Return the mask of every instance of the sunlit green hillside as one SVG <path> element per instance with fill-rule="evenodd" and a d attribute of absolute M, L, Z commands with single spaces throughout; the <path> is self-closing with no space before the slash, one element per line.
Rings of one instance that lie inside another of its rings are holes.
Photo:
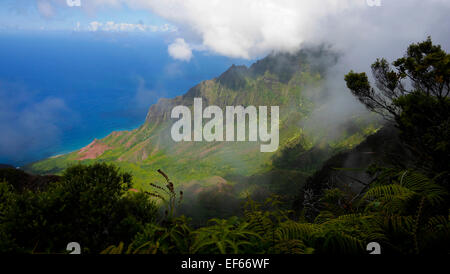
<path fill-rule="evenodd" d="M 318 168 L 323 161 L 336 152 L 359 144 L 364 138 L 377 130 L 377 124 L 371 121 L 373 117 L 366 112 L 356 113 L 344 127 L 331 130 L 326 122 L 322 124 L 307 123 L 312 111 L 326 110 L 325 99 L 329 91 L 323 87 L 327 76 L 327 68 L 335 64 L 337 55 L 322 48 L 310 50 L 303 50 L 295 54 L 279 54 L 271 55 L 255 63 L 249 68 L 242 66 L 233 66 L 217 78 L 205 81 L 190 89 L 185 95 L 170 99 L 162 99 L 150 108 L 144 124 L 135 130 L 113 132 L 104 139 L 96 140 L 85 148 L 68 154 L 47 159 L 29 165 L 26 170 L 40 174 L 59 173 L 74 163 L 114 162 L 124 170 L 134 174 L 136 188 L 146 187 L 147 183 L 160 178 L 156 171 L 159 167 L 170 174 L 176 183 L 187 183 L 194 180 L 205 185 L 214 184 L 219 181 L 210 178 L 230 178 L 235 175 L 246 176 L 267 172 L 275 168 L 289 169 L 289 164 L 282 162 L 290 158 L 297 159 L 309 151 L 323 150 L 322 157 L 315 157 L 314 163 L 296 167 L 296 171 L 310 174 Z M 174 120 L 170 119 L 171 109 L 178 104 L 193 107 L 194 97 L 203 97 L 203 108 L 209 105 L 217 105 L 223 109 L 227 106 L 280 106 L 280 146 L 276 153 L 260 153 L 260 142 L 175 142 L 171 139 L 170 130 Z"/>

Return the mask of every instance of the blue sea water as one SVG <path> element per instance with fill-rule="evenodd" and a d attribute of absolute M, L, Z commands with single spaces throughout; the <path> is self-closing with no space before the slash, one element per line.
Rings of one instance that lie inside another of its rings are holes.
<path fill-rule="evenodd" d="M 112 131 L 136 128 L 143 123 L 149 107 L 162 97 L 170 98 L 183 94 L 191 87 L 203 80 L 215 78 L 233 64 L 251 64 L 250 60 L 233 59 L 196 52 L 190 62 L 175 61 L 167 53 L 168 37 L 152 35 L 91 33 L 47 33 L 43 32 L 31 33 L 22 33 L 0 33 L 0 163 L 6 163 L 18 166 L 54 155 L 75 150 L 87 145 L 95 138 L 102 138 Z"/>

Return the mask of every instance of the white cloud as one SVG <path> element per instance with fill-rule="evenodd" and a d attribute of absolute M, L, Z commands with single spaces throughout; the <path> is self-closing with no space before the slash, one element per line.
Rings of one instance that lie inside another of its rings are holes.
<path fill-rule="evenodd" d="M 198 44 L 208 51 L 230 57 L 250 58 L 259 57 L 271 51 L 296 51 L 303 42 L 327 41 L 343 46 L 362 41 L 370 41 L 373 48 L 377 47 L 376 43 L 388 41 L 390 37 L 400 36 L 410 43 L 423 38 L 424 34 L 434 34 L 440 31 L 446 31 L 441 27 L 435 30 L 432 26 L 446 26 L 449 22 L 448 16 L 443 16 L 450 10 L 450 2 L 443 0 L 399 0 L 393 1 L 381 0 L 381 7 L 369 6 L 366 0 L 227 0 L 220 1 L 205 0 L 91 0 L 89 5 L 98 9 L 105 5 L 119 7 L 125 5 L 133 9 L 146 9 L 176 25 L 180 30 L 180 36 L 191 44 Z M 374 35 L 378 35 L 377 39 L 373 39 Z"/>
<path fill-rule="evenodd" d="M 365 0 L 358 1 L 352 0 L 324 0 L 320 1 L 300 0 L 230 0 L 222 1 L 200 0 L 171 0 L 167 1 L 151 0 L 94 0 L 92 4 L 99 6 L 107 4 L 116 6 L 120 3 L 136 9 L 147 9 L 172 22 L 187 32 L 185 37 L 195 38 L 206 49 L 215 53 L 231 57 L 250 58 L 264 54 L 272 50 L 295 51 L 308 37 L 309 32 L 319 20 L 325 17 L 342 11 L 351 8 L 366 6 Z"/>
<path fill-rule="evenodd" d="M 192 57 L 192 51 L 191 47 L 187 44 L 183 38 L 177 38 L 173 43 L 168 46 L 168 52 L 169 54 L 172 58 L 184 61 L 189 61 Z"/>
<path fill-rule="evenodd" d="M 96 21 L 92 21 L 87 28 L 88 31 L 97 32 L 95 31 L 116 32 L 173 32 L 177 29 L 173 26 L 166 24 L 160 26 L 154 25 L 137 24 L 127 23 L 116 23 L 113 21 L 109 21 L 104 23 Z M 80 25 L 77 24 L 76 30 L 80 30 Z"/>

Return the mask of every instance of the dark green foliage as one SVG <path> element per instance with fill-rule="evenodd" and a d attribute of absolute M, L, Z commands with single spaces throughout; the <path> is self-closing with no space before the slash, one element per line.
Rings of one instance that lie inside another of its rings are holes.
<path fill-rule="evenodd" d="M 283 254 L 366 254 L 365 246 L 372 241 L 382 244 L 383 253 L 447 253 L 450 238 L 449 213 L 447 205 L 448 192 L 425 175 L 413 170 L 400 170 L 393 168 L 376 168 L 369 171 L 377 174 L 375 179 L 363 196 L 337 189 L 328 189 L 320 200 L 322 210 L 312 223 L 303 219 L 295 220 L 291 218 L 292 211 L 284 209 L 279 198 L 275 196 L 260 204 L 248 198 L 242 217 L 232 217 L 228 219 L 211 219 L 208 224 L 196 229 L 192 228 L 189 219 L 183 216 L 162 222 L 156 222 L 156 208 L 143 193 L 126 193 L 130 176 L 119 172 L 115 167 L 101 164 L 90 166 L 76 166 L 67 170 L 62 181 L 45 192 L 31 192 L 15 193 L 8 183 L 0 183 L 1 218 L 0 235 L 2 252 L 63 252 L 68 241 L 78 241 L 84 246 L 83 253 L 100 252 L 108 254 L 194 254 L 239 254 L 260 253 Z M 105 187 L 104 196 L 97 190 L 97 185 Z M 73 206 L 65 201 L 74 201 L 75 197 L 79 204 Z M 107 246 L 115 241 L 119 246 Z M 101 205 L 100 209 L 91 207 L 91 205 Z M 92 178 L 93 174 L 99 178 Z"/>
<path fill-rule="evenodd" d="M 249 224 L 242 220 L 240 220 L 236 217 L 233 217 L 227 220 L 219 219 L 211 219 L 208 226 L 203 227 L 197 230 L 192 233 L 194 237 L 192 246 L 189 253 L 212 254 L 233 254 L 244 253 L 247 246 L 253 246 L 260 236 L 249 228 Z"/>
<path fill-rule="evenodd" d="M 366 193 L 363 198 L 365 205 L 365 212 L 372 214 L 378 218 L 378 222 L 381 226 L 387 239 L 388 246 L 392 252 L 411 253 L 443 253 L 448 252 L 448 243 L 450 242 L 448 197 L 449 193 L 432 179 L 416 171 L 411 170 L 381 169 L 377 180 L 374 181 L 373 185 Z"/>
<path fill-rule="evenodd" d="M 374 241 L 380 244 L 383 254 L 450 254 L 450 219 L 448 182 L 449 98 L 449 55 L 429 40 L 410 46 L 405 57 L 394 62 L 395 70 L 382 58 L 371 65 L 377 89 L 372 88 L 365 73 L 350 72 L 345 78 L 352 93 L 371 110 L 394 122 L 399 131 L 388 126 L 368 138 L 352 151 L 338 154 L 325 163 L 323 169 L 308 180 L 301 193 L 296 212 L 286 209 L 278 195 L 262 201 L 270 191 L 289 195 L 297 188 L 292 177 L 304 181 L 303 171 L 317 168 L 321 158 L 328 157 L 330 147 L 306 148 L 299 138 L 290 143 L 274 160 L 274 168 L 269 171 L 269 180 L 264 182 L 263 177 L 252 176 L 246 184 L 259 186 L 258 190 L 269 190 L 254 201 L 249 196 L 240 215 L 223 218 L 213 218 L 200 227 L 191 225 L 191 219 L 184 216 L 176 217 L 175 209 L 180 200 L 172 182 L 164 172 L 158 171 L 166 180 L 165 187 L 151 183 L 152 192 L 132 193 L 127 191 L 131 186 L 131 175 L 105 164 L 79 165 L 67 169 L 60 182 L 49 185 L 45 191 L 37 189 L 17 191 L 14 184 L 0 183 L 0 252 L 62 252 L 69 241 L 81 242 L 85 252 L 113 254 L 253 254 L 367 254 L 366 245 Z M 242 194 L 238 185 L 218 183 L 200 196 L 202 208 L 210 214 L 229 213 L 216 211 L 218 207 L 235 210 L 240 200 L 236 196 Z M 279 59 L 267 58 L 248 69 L 252 73 L 275 72 L 280 81 L 285 81 L 301 68 L 295 61 L 284 63 Z M 156 197 L 166 203 L 166 217 L 156 220 L 157 207 L 148 199 Z M 221 79 L 234 87 L 245 84 L 232 74 Z M 408 91 L 403 83 L 408 78 L 413 89 Z M 300 169 L 295 172 L 286 172 L 285 167 Z"/>
<path fill-rule="evenodd" d="M 445 204 L 449 194 L 444 189 L 422 174 L 412 170 L 378 169 L 379 174 L 372 185 L 364 195 L 355 197 L 338 189 L 330 189 L 321 200 L 324 210 L 311 222 L 290 219 L 291 211 L 283 209 L 278 197 L 273 197 L 260 204 L 248 198 L 242 218 L 234 217 L 227 219 L 211 219 L 208 224 L 197 229 L 190 228 L 188 219 L 184 217 L 176 218 L 173 223 L 164 225 L 148 225 L 143 232 L 138 234 L 125 251 L 123 243 L 108 248 L 103 253 L 144 253 L 235 254 L 239 253 L 248 254 L 264 253 L 275 254 L 366 254 L 366 245 L 371 242 L 380 242 L 384 254 L 413 254 L 432 253 L 447 254 L 450 237 L 448 209 Z"/>
<path fill-rule="evenodd" d="M 130 239 L 143 228 L 145 224 L 155 220 L 157 213 L 157 208 L 144 194 L 126 193 L 131 185 L 131 175 L 121 172 L 114 166 L 103 164 L 95 164 L 90 166 L 79 165 L 68 168 L 65 172 L 60 182 L 54 184 L 46 191 L 33 192 L 29 190 L 20 193 L 9 191 L 7 201 L 3 203 L 5 198 L 4 183 L 2 183 L 2 221 L 0 227 L 1 235 L 10 235 L 15 241 L 19 252 L 64 252 L 67 243 L 74 241 L 81 244 L 84 252 L 98 252 L 105 248 L 109 242 L 119 239 Z M 7 252 L 7 248 L 1 250 L 1 252 Z"/>
<path fill-rule="evenodd" d="M 372 88 L 365 73 L 356 73 L 352 71 L 345 76 L 347 86 L 356 97 L 369 109 L 383 115 L 388 118 L 395 118 L 404 110 L 393 102 L 401 97 L 414 92 L 421 92 L 428 96 L 432 96 L 440 100 L 446 99 L 450 92 L 450 55 L 443 51 L 439 45 L 433 45 L 430 37 L 426 41 L 416 44 L 410 45 L 404 57 L 400 58 L 393 62 L 395 69 L 392 69 L 389 64 L 385 59 L 378 59 L 372 66 L 372 71 L 377 89 Z M 407 89 L 408 84 L 412 85 L 412 89 Z"/>
<path fill-rule="evenodd" d="M 413 92 L 413 93 L 400 97 L 393 102 L 402 110 L 401 114 L 397 117 L 396 121 L 401 131 L 401 137 L 404 142 L 409 145 L 409 148 L 421 156 L 420 160 L 424 162 L 421 165 L 436 172 L 446 172 L 448 175 L 449 164 L 448 160 L 450 155 L 450 98 L 445 98 L 439 99 L 433 96 L 429 96 L 422 92 Z"/>
<path fill-rule="evenodd" d="M 0 181 L 5 181 L 9 183 L 16 191 L 22 191 L 27 189 L 36 191 L 37 190 L 45 190 L 50 185 L 55 182 L 60 181 L 60 176 L 52 175 L 41 176 L 39 175 L 32 175 L 27 173 L 22 170 L 14 168 L 0 168 Z"/>
<path fill-rule="evenodd" d="M 229 69 L 217 78 L 217 82 L 221 85 L 230 89 L 237 90 L 239 90 L 245 88 L 247 82 L 246 81 L 245 77 L 249 76 L 248 74 L 248 70 L 246 66 L 238 66 L 232 65 Z"/>
<path fill-rule="evenodd" d="M 251 66 L 248 73 L 255 75 L 262 75 L 268 71 L 272 74 L 277 75 L 280 82 L 287 83 L 296 72 L 310 70 L 312 75 L 318 73 L 322 75 L 325 75 L 327 68 L 336 64 L 339 57 L 338 54 L 330 50 L 329 46 L 325 45 L 322 45 L 316 48 L 305 48 L 293 54 L 289 53 L 280 53 L 272 54 L 263 59 L 258 61 Z"/>
<path fill-rule="evenodd" d="M 372 66 L 372 71 L 377 89 L 372 88 L 365 73 L 356 73 L 352 71 L 345 76 L 348 88 L 369 110 L 381 114 L 387 119 L 395 122 L 401 133 L 402 140 L 418 157 L 417 163 L 419 168 L 427 170 L 427 174 L 439 173 L 444 172 L 448 178 L 448 158 L 450 154 L 449 146 L 450 134 L 450 100 L 448 96 L 450 92 L 450 56 L 438 45 L 433 45 L 430 37 L 426 41 L 410 45 L 404 57 L 400 58 L 393 62 L 394 70 L 385 59 L 378 59 Z M 441 184 L 448 184 L 448 179 L 443 178 Z"/>
<path fill-rule="evenodd" d="M 323 163 L 327 159 L 332 155 L 332 150 L 328 144 L 317 145 L 308 150 L 305 150 L 302 143 L 300 141 L 296 141 L 282 149 L 273 159 L 273 166 L 277 168 L 284 169 L 293 169 L 300 170 L 306 172 L 317 170 Z"/>
<path fill-rule="evenodd" d="M 398 79 L 409 78 L 413 82 L 415 90 L 419 90 L 425 93 L 425 94 L 435 96 L 440 100 L 445 98 L 449 95 L 450 89 L 450 54 L 448 54 L 442 49 L 440 45 L 433 45 L 430 36 L 426 41 L 416 44 L 409 45 L 406 55 L 402 58 L 397 59 L 393 64 L 398 70 L 397 76 L 392 76 L 396 82 Z M 395 85 L 395 82 L 391 81 L 392 85 Z"/>

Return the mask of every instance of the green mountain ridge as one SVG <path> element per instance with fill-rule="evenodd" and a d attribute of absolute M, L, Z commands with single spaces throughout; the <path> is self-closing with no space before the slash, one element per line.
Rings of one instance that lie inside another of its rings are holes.
<path fill-rule="evenodd" d="M 204 187 L 218 184 L 226 178 L 228 182 L 233 182 L 233 176 L 248 176 L 264 173 L 274 169 L 295 171 L 310 175 L 330 156 L 340 151 L 354 147 L 377 130 L 379 126 L 368 112 L 357 113 L 337 132 L 330 133 L 327 126 L 313 128 L 305 125 L 312 111 L 324 107 L 319 98 L 326 97 L 328 91 L 323 88 L 328 68 L 336 63 L 338 55 L 322 47 L 305 49 L 294 54 L 284 53 L 272 54 L 250 66 L 232 66 L 219 77 L 202 82 L 190 89 L 186 94 L 170 99 L 163 98 L 150 107 L 144 124 L 138 128 L 130 131 L 116 131 L 101 140 L 95 140 L 87 146 L 77 151 L 47 159 L 28 165 L 23 169 L 38 174 L 58 174 L 71 165 L 79 162 L 87 164 L 97 161 L 102 162 L 113 162 L 123 169 L 134 174 L 136 188 L 146 188 L 149 182 L 161 179 L 155 171 L 160 168 L 170 175 L 174 182 L 186 185 L 200 184 Z M 224 109 L 227 106 L 248 105 L 280 106 L 280 143 L 278 151 L 274 153 L 260 153 L 260 142 L 174 142 L 170 137 L 171 124 L 175 121 L 169 117 L 173 106 L 184 105 L 192 109 L 194 97 L 202 97 L 204 108 L 209 105 L 216 105 Z M 322 153 L 315 161 L 295 166 L 289 165 L 289 161 L 318 151 Z"/>

